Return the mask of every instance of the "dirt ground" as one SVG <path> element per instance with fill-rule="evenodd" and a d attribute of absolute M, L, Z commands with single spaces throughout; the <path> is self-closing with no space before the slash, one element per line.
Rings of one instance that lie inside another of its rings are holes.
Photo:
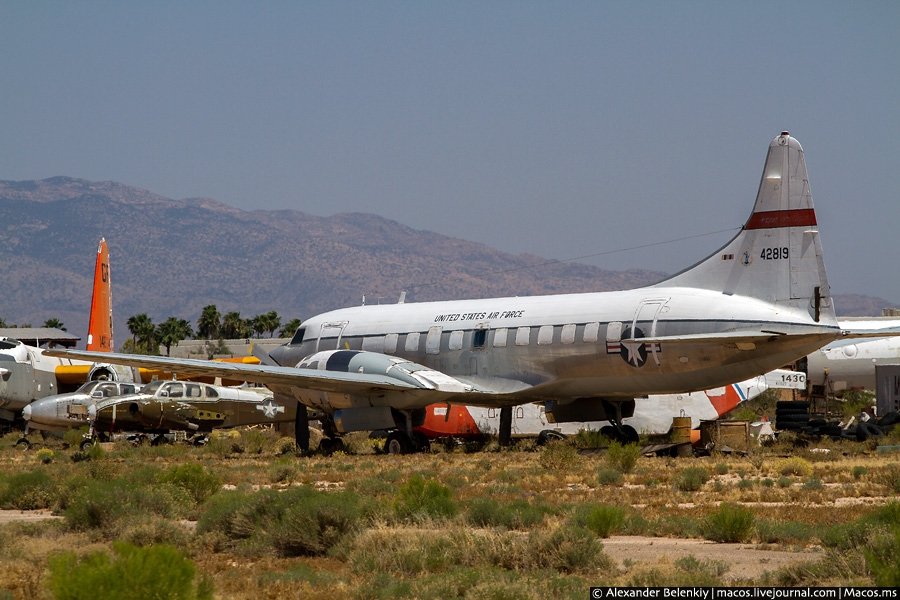
<path fill-rule="evenodd" d="M 635 566 L 671 563 L 682 557 L 692 556 L 699 561 L 721 561 L 729 565 L 729 569 L 722 577 L 726 580 L 757 578 L 767 571 L 771 572 L 786 564 L 815 560 L 819 553 L 814 549 L 799 551 L 760 549 L 753 544 L 719 543 L 695 539 L 681 539 L 635 536 L 613 536 L 603 540 L 604 551 L 615 559 L 623 571 L 628 570 L 628 564 Z M 34 521 L 63 518 L 47 510 L 22 511 L 18 510 L 0 510 L 0 524 L 18 521 Z"/>
<path fill-rule="evenodd" d="M 630 561 L 636 565 L 643 564 L 672 563 L 681 557 L 692 556 L 701 562 L 710 561 L 720 561 L 730 566 L 722 578 L 726 580 L 757 578 L 767 571 L 773 572 L 783 565 L 814 560 L 819 556 L 819 552 L 813 549 L 798 551 L 760 549 L 754 544 L 720 543 L 695 539 L 681 539 L 633 536 L 614 536 L 603 540 L 604 551 L 617 561 L 621 569 L 626 569 L 625 561 Z"/>
<path fill-rule="evenodd" d="M 51 510 L 0 510 L 0 524 L 3 524 L 16 521 L 24 521 L 28 522 L 49 519 L 60 519 L 64 517 L 53 515 Z"/>

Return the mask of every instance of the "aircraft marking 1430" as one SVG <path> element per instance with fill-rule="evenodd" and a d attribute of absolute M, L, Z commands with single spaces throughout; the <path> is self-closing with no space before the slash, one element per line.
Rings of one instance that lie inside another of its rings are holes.
<path fill-rule="evenodd" d="M 426 406 L 437 402 L 501 408 L 532 402 L 544 403 L 547 417 L 557 422 L 609 420 L 624 437 L 629 437 L 621 421 L 634 413 L 635 397 L 706 390 L 751 378 L 795 361 L 840 336 L 825 271 L 822 249 L 802 147 L 785 131 L 770 142 L 755 205 L 742 230 L 722 248 L 695 265 L 655 285 L 627 291 L 361 306 L 341 309 L 307 318 L 290 342 L 261 357 L 260 365 L 214 363 L 202 360 L 108 354 L 102 360 L 126 365 L 163 368 L 185 376 L 201 375 L 265 383 L 280 398 L 292 398 L 331 417 L 336 431 L 395 429 L 408 434 L 423 420 Z M 60 351 L 53 354 L 74 358 L 98 358 L 89 352 Z M 699 138 L 693 144 L 698 152 L 706 152 L 715 139 Z"/>

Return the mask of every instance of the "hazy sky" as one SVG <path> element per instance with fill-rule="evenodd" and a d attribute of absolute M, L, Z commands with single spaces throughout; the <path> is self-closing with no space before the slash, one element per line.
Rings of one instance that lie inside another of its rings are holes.
<path fill-rule="evenodd" d="M 206 196 L 243 209 L 292 209 L 320 215 L 370 211 L 413 227 L 485 243 L 512 253 L 526 252 L 559 259 L 598 254 L 583 261 L 613 269 L 642 268 L 674 272 L 711 253 L 732 236 L 731 231 L 628 252 L 608 252 L 740 227 L 752 207 L 769 141 L 787 129 L 804 147 L 833 292 L 865 294 L 900 301 L 900 2 L 683 2 L 371 1 L 361 2 L 78 2 L 0 0 L 0 179 L 27 180 L 61 175 L 122 182 L 175 199 Z"/>

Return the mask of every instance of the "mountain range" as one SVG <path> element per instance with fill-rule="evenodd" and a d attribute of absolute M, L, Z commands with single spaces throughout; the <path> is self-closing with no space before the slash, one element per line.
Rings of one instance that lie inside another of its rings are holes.
<path fill-rule="evenodd" d="M 102 236 L 109 244 L 117 346 L 130 335 L 124 324 L 129 316 L 146 312 L 157 324 L 171 316 L 196 321 L 204 305 L 216 304 L 220 312 L 238 311 L 246 318 L 275 309 L 284 321 L 362 302 L 395 302 L 404 290 L 408 301 L 420 301 L 627 289 L 663 280 L 665 273 L 647 270 L 611 271 L 578 263 L 553 261 L 529 254 L 512 255 L 478 243 L 413 228 L 372 214 L 346 213 L 323 218 L 297 211 L 243 211 L 209 198 L 170 199 L 120 183 L 57 177 L 29 181 L 0 181 L 0 280 L 3 289 L 0 317 L 8 323 L 40 325 L 48 318 L 58 318 L 74 335 L 86 336 L 95 251 Z M 886 300 L 857 295 L 834 297 L 840 315 L 880 314 L 881 307 L 895 306 Z"/>

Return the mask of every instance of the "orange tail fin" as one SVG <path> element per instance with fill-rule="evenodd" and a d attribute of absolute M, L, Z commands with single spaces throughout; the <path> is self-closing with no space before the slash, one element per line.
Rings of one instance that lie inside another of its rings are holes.
<path fill-rule="evenodd" d="M 103 237 L 99 244 L 94 275 L 93 292 L 88 333 L 87 350 L 91 351 L 110 352 L 114 351 L 111 294 L 111 289 L 108 246 Z"/>

